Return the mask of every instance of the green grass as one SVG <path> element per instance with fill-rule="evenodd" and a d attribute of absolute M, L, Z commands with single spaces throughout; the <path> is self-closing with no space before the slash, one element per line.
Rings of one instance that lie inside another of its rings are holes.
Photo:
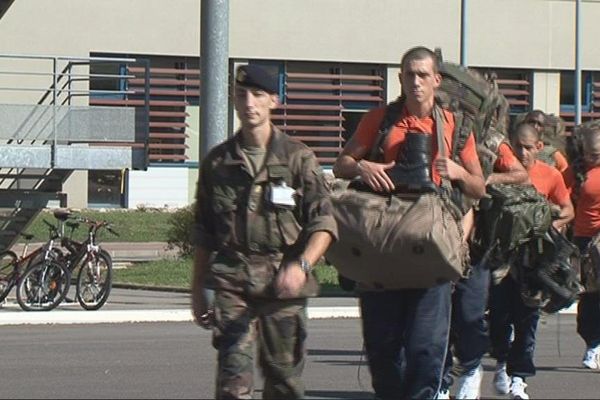
<path fill-rule="evenodd" d="M 191 281 L 191 269 L 192 263 L 190 258 L 182 258 L 174 260 L 167 259 L 149 262 L 137 263 L 130 267 L 123 269 L 114 269 L 113 283 L 129 284 L 162 287 L 189 288 Z"/>
<path fill-rule="evenodd" d="M 118 269 L 114 270 L 113 282 L 116 284 L 139 285 L 158 287 L 166 287 L 182 289 L 186 289 L 190 288 L 192 263 L 191 258 L 182 258 L 177 260 L 165 259 L 151 262 L 137 263 L 130 267 L 123 269 Z M 315 275 L 321 286 L 321 295 L 326 296 L 345 296 L 349 294 L 340 289 L 338 285 L 337 272 L 333 266 L 321 264 L 315 267 Z"/>
<path fill-rule="evenodd" d="M 106 242 L 151 242 L 156 241 L 167 242 L 167 231 L 169 227 L 168 221 L 172 214 L 171 212 L 159 210 L 114 210 L 108 211 L 86 210 L 82 210 L 79 214 L 85 217 L 96 220 L 105 220 L 110 222 L 119 236 L 117 237 L 104 230 L 101 233 L 100 240 Z M 26 232 L 35 235 L 35 241 L 45 241 L 48 237 L 48 229 L 41 219 L 45 219 L 52 224 L 56 224 L 57 220 L 52 214 L 52 211 L 45 211 L 41 212 L 26 230 Z M 74 235 L 75 239 L 80 240 L 86 238 L 87 226 L 82 224 Z"/>

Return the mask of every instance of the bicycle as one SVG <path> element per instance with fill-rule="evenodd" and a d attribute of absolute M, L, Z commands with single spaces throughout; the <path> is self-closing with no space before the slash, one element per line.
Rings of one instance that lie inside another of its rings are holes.
<path fill-rule="evenodd" d="M 25 243 L 23 249 L 21 257 L 19 258 L 16 253 L 10 250 L 7 250 L 0 252 L 0 303 L 4 301 L 12 289 L 16 285 L 19 278 L 22 274 L 21 272 L 30 264 L 35 255 L 33 252 L 29 257 L 27 254 L 30 241 L 35 237 L 31 234 L 21 233 L 20 235 L 25 239 Z"/>
<path fill-rule="evenodd" d="M 63 218 L 73 220 L 65 222 L 65 225 L 71 229 L 70 234 L 61 236 L 61 246 L 68 251 L 61 257 L 61 261 L 70 271 L 72 275 L 78 270 L 76 282 L 76 297 L 81 307 L 87 310 L 98 310 L 107 302 L 112 286 L 112 259 L 109 253 L 100 247 L 96 242 L 99 231 L 105 229 L 118 237 L 118 234 L 107 221 L 96 221 L 80 216 L 73 217 L 71 213 L 67 211 Z M 72 238 L 74 231 L 79 228 L 81 222 L 88 225 L 87 239 L 82 242 L 77 241 Z"/>
<path fill-rule="evenodd" d="M 68 293 L 70 280 L 70 271 L 61 264 L 56 262 L 55 241 L 59 236 L 57 227 L 44 220 L 43 221 L 49 228 L 49 241 L 27 255 L 29 244 L 34 235 L 22 234 L 26 241 L 21 257 L 10 250 L 0 251 L 0 301 L 3 301 L 15 285 L 17 301 L 21 308 L 26 311 L 48 311 L 53 309 L 61 303 Z"/>

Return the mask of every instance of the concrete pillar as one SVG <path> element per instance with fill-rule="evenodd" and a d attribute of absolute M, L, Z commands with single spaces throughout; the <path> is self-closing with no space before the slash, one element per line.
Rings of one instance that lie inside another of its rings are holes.
<path fill-rule="evenodd" d="M 400 67 L 387 67 L 387 101 L 388 103 L 396 99 L 401 93 L 401 87 L 399 79 Z"/>
<path fill-rule="evenodd" d="M 535 71 L 533 75 L 532 102 L 532 109 L 540 109 L 545 112 L 559 115 L 560 111 L 560 72 Z"/>
<path fill-rule="evenodd" d="M 70 208 L 88 208 L 88 171 L 76 170 L 71 175 L 63 184 L 63 192 L 67 193 L 67 206 Z"/>

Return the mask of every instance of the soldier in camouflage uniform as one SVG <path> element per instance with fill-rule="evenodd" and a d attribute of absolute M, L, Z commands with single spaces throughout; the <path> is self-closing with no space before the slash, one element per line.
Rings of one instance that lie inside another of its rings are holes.
<path fill-rule="evenodd" d="M 213 326 L 213 344 L 218 352 L 216 398 L 251 398 L 253 391 L 253 353 L 256 342 L 259 364 L 265 376 L 263 398 L 301 398 L 305 394 L 301 378 L 305 356 L 307 296 L 315 295 L 318 287 L 310 269 L 321 257 L 337 233 L 324 176 L 313 152 L 303 144 L 290 138 L 270 123 L 270 111 L 277 106 L 277 80 L 260 67 L 249 65 L 238 68 L 233 102 L 242 126 L 234 136 L 213 149 L 202 162 L 198 184 L 195 217 L 196 247 L 192 288 L 192 310 L 197 323 L 206 328 Z M 214 304 L 212 309 L 206 297 L 205 288 L 215 289 Z"/>

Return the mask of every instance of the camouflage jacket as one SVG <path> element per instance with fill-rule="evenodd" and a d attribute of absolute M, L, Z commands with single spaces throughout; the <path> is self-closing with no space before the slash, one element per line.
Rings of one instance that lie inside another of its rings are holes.
<path fill-rule="evenodd" d="M 200 170 L 196 198 L 195 221 L 195 243 L 213 253 L 206 283 L 207 287 L 246 292 L 250 294 L 270 297 L 272 293 L 272 282 L 282 260 L 297 258 L 303 250 L 310 235 L 317 231 L 327 231 L 336 239 L 337 227 L 332 215 L 328 187 L 323 173 L 313 152 L 306 146 L 272 127 L 272 136 L 268 146 L 263 168 L 254 176 L 240 146 L 241 132 L 214 148 L 203 161 Z M 284 185 L 293 189 L 295 206 L 275 205 L 269 198 L 274 187 L 281 187 Z"/>

